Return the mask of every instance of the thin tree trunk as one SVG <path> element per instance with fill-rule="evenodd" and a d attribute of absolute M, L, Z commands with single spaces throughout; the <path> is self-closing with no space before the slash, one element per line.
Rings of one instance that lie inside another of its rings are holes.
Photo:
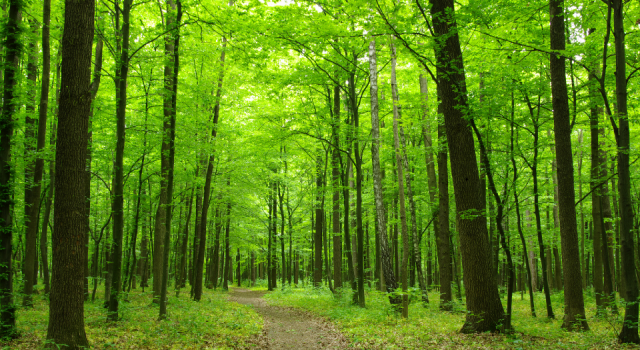
<path fill-rule="evenodd" d="M 170 277 L 169 256 L 172 225 L 173 194 L 174 190 L 175 136 L 176 123 L 177 95 L 179 64 L 179 44 L 180 34 L 179 29 L 182 13 L 182 4 L 180 0 L 176 0 L 176 4 L 172 0 L 168 0 L 167 3 L 170 8 L 170 13 L 167 17 L 167 27 L 173 30 L 166 38 L 165 47 L 166 55 L 171 56 L 170 63 L 165 68 L 165 90 L 172 91 L 169 95 L 165 96 L 164 113 L 165 121 L 168 117 L 170 129 L 168 130 L 169 138 L 169 166 L 167 174 L 167 202 L 164 245 L 166 251 L 163 255 L 163 268 L 160 301 L 159 319 L 162 320 L 166 318 L 166 313 L 168 286 L 168 282 Z M 172 24 L 168 18 L 175 20 Z M 176 18 L 172 18 L 174 10 Z"/>
<path fill-rule="evenodd" d="M 340 228 L 340 207 L 339 202 L 340 198 L 339 181 L 339 163 L 340 159 L 339 148 L 339 134 L 340 112 L 340 87 L 335 85 L 333 93 L 333 103 L 332 138 L 333 148 L 331 152 L 332 157 L 331 161 L 332 173 L 331 181 L 333 193 L 332 202 L 332 226 L 333 248 L 333 270 L 335 288 L 338 290 L 342 287 L 342 240 Z"/>
<path fill-rule="evenodd" d="M 534 300 L 533 283 L 532 269 L 528 258 L 529 254 L 528 254 L 526 241 L 523 233 L 520 212 L 520 206 L 517 188 L 518 170 L 514 154 L 514 141 L 515 121 L 514 119 L 515 105 L 514 95 L 512 91 L 511 98 L 511 143 L 510 141 L 511 149 L 511 160 L 514 172 L 513 179 L 513 189 L 517 220 L 517 227 L 523 248 L 524 259 L 525 261 L 530 301 L 531 312 L 533 317 L 536 317 Z M 520 289 L 524 291 L 524 288 Z"/>
<path fill-rule="evenodd" d="M 322 180 L 322 158 L 318 150 L 318 154 L 316 158 L 316 180 L 315 213 L 314 244 L 314 267 L 313 281 L 316 288 L 320 287 L 322 283 L 322 232 L 324 220 L 323 211 L 321 204 L 321 192 L 323 187 Z"/>
<path fill-rule="evenodd" d="M 203 283 L 204 257 L 206 242 L 206 228 L 209 205 L 211 188 L 211 180 L 213 171 L 214 153 L 211 153 L 208 160 L 203 197 L 202 210 L 200 220 L 200 240 L 198 244 L 197 263 L 196 262 L 194 281 L 195 281 L 194 292 L 194 300 L 201 301 Z M 219 118 L 220 103 L 224 73 L 224 64 L 227 41 L 226 37 L 223 37 L 222 46 L 222 50 L 220 58 L 220 70 L 218 78 L 218 82 L 216 90 L 213 123 L 211 134 L 211 140 L 215 139 L 217 132 L 217 126 Z"/>
<path fill-rule="evenodd" d="M 376 211 L 377 226 L 378 230 L 377 235 L 380 247 L 380 259 L 387 291 L 389 292 L 389 299 L 392 305 L 398 305 L 402 302 L 399 297 L 393 294 L 397 288 L 395 277 L 391 263 L 391 259 L 387 237 L 386 217 L 383 199 L 382 177 L 379 152 L 380 144 L 380 136 L 378 111 L 378 98 L 377 69 L 375 40 L 372 40 L 369 45 L 369 62 L 370 84 L 371 106 L 372 140 L 373 139 L 371 146 L 374 187 L 374 195 Z M 348 199 L 345 195 L 345 211 L 348 210 Z M 348 235 L 345 229 L 345 238 L 348 246 Z M 345 226 L 347 225 L 345 219 Z"/>
<path fill-rule="evenodd" d="M 129 65 L 129 48 L 130 16 L 133 0 L 124 0 L 122 10 L 122 19 L 121 38 L 122 46 L 120 54 L 122 55 L 117 63 L 117 75 L 116 79 L 117 87 L 116 92 L 117 96 L 116 103 L 116 153 L 114 167 L 115 176 L 113 189 L 114 193 L 112 201 L 113 221 L 113 238 L 111 255 L 111 268 L 112 282 L 107 319 L 111 321 L 118 321 L 118 316 L 119 294 L 121 290 L 122 278 L 121 280 L 122 264 L 122 250 L 124 227 L 124 168 L 125 132 L 127 96 L 127 84 Z"/>
<path fill-rule="evenodd" d="M 407 266 L 409 255 L 409 241 L 406 215 L 405 202 L 403 164 L 400 146 L 399 133 L 400 105 L 399 106 L 396 76 L 396 52 L 394 44 L 390 42 L 391 56 L 391 85 L 393 105 L 393 128 L 395 153 L 397 172 L 399 204 L 399 213 L 401 225 L 402 241 L 403 243 L 402 248 L 403 252 L 402 261 L 400 268 L 402 289 L 403 293 L 402 298 L 402 317 L 408 318 L 408 295 Z"/>

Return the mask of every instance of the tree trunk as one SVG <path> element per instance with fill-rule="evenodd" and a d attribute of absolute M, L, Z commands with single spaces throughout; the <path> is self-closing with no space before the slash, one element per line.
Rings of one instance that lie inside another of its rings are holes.
<path fill-rule="evenodd" d="M 339 134 L 340 112 L 340 91 L 339 86 L 335 86 L 333 93 L 333 103 L 332 138 L 333 148 L 331 152 L 332 158 L 331 160 L 332 174 L 331 180 L 333 193 L 332 202 L 332 226 L 333 248 L 333 267 L 334 285 L 336 289 L 342 288 L 342 243 L 340 225 L 340 219 L 339 202 L 340 198 L 339 179 L 339 164 L 340 160 L 339 147 Z"/>
<path fill-rule="evenodd" d="M 318 150 L 318 154 L 316 158 L 316 181 L 315 216 L 314 241 L 314 267 L 313 281 L 316 288 L 320 287 L 322 283 L 322 232 L 324 220 L 323 211 L 321 204 L 321 193 L 323 185 L 322 182 L 322 158 Z"/>
<path fill-rule="evenodd" d="M 431 0 L 431 12 L 437 41 L 436 54 L 438 77 L 441 90 L 443 109 L 448 140 L 455 140 L 449 147 L 458 218 L 458 229 L 460 236 L 462 258 L 465 274 L 464 282 L 466 291 L 467 313 L 466 322 L 460 331 L 467 332 L 475 332 L 496 331 L 504 319 L 504 312 L 499 296 L 496 282 L 491 273 L 491 265 L 485 217 L 481 216 L 482 204 L 479 199 L 481 190 L 473 137 L 467 120 L 468 106 L 463 63 L 456 23 L 454 17 L 453 0 Z"/>
<path fill-rule="evenodd" d="M 70 349 L 77 349 L 89 346 L 84 328 L 83 263 L 84 236 L 86 228 L 84 216 L 85 206 L 85 164 L 87 148 L 88 120 L 91 102 L 89 96 L 91 56 L 94 28 L 95 1 L 90 0 L 80 2 L 65 1 L 65 22 L 62 43 L 62 74 L 56 156 L 56 173 L 59 178 L 55 185 L 56 198 L 54 210 L 53 257 L 48 330 L 46 338 L 48 348 L 64 345 Z M 2 320 L 6 331 L 9 320 L 3 316 Z M 5 104 L 13 97 L 5 92 Z M 4 108 L 5 117 L 11 108 Z M 11 45 L 7 45 L 8 53 L 12 52 Z M 13 19 L 13 13 L 10 8 L 10 18 Z M 10 86 L 10 79 L 4 83 Z"/>
<path fill-rule="evenodd" d="M 376 211 L 377 226 L 378 230 L 377 234 L 380 247 L 380 259 L 385 282 L 391 304 L 396 306 L 401 303 L 401 299 L 393 294 L 397 288 L 395 277 L 393 270 L 387 237 L 386 217 L 383 199 L 382 176 L 379 156 L 380 140 L 378 100 L 377 69 L 375 40 L 372 40 L 369 45 L 369 61 L 371 108 L 372 138 L 373 140 L 371 146 L 374 187 L 374 195 Z M 344 239 L 349 239 L 346 235 Z M 349 209 L 345 206 L 345 210 Z"/>
<path fill-rule="evenodd" d="M 14 93 L 17 84 L 16 79 L 22 47 L 19 42 L 21 34 L 19 24 L 21 20 L 21 2 L 17 0 L 10 0 L 9 15 L 5 28 L 7 34 L 4 43 L 5 50 L 4 71 L 4 84 L 2 114 L 2 124 L 0 128 L 0 188 L 3 188 L 0 192 L 0 246 L 2 250 L 0 254 L 0 304 L 2 308 L 0 312 L 0 338 L 13 338 L 17 336 L 15 317 L 15 306 L 13 302 L 13 278 L 12 257 L 13 249 L 12 204 L 12 181 L 11 140 L 13 133 L 14 118 L 19 104 Z"/>
<path fill-rule="evenodd" d="M 180 251 L 180 262 L 179 275 L 178 282 L 176 286 L 176 297 L 178 294 L 180 288 L 185 287 L 186 283 L 187 267 L 187 255 L 189 235 L 189 225 L 190 223 L 193 205 L 193 200 L 195 188 L 193 186 L 189 197 L 187 213 L 184 231 Z"/>
<path fill-rule="evenodd" d="M 588 330 L 589 326 L 586 322 L 580 270 L 580 261 L 576 220 L 573 168 L 573 158 L 571 146 L 571 137 L 570 114 L 567 95 L 565 57 L 560 55 L 550 54 L 550 67 L 552 91 L 556 155 L 558 163 L 558 196 L 562 251 L 562 263 L 564 270 L 565 315 L 562 327 L 568 330 Z M 564 0 L 550 0 L 550 15 L 551 19 L 550 32 L 550 38 L 551 50 L 565 50 Z"/>
<path fill-rule="evenodd" d="M 124 226 L 124 212 L 123 208 L 124 200 L 124 168 L 125 126 L 127 98 L 127 83 L 129 64 L 129 48 L 130 16 L 133 0 L 123 0 L 121 38 L 122 47 L 120 52 L 121 56 L 117 64 L 116 82 L 117 86 L 116 93 L 116 139 L 117 137 L 114 170 L 115 175 L 113 188 L 114 192 L 112 201 L 113 223 L 113 238 L 111 256 L 111 269 L 112 279 L 111 294 L 109 300 L 109 307 L 107 319 L 111 321 L 118 321 L 118 312 L 119 294 L 121 290 L 122 254 L 122 249 Z M 116 10 L 116 17 L 118 17 L 118 10 Z"/>
<path fill-rule="evenodd" d="M 42 177 L 43 159 L 41 162 L 39 178 L 37 178 L 34 169 L 37 160 L 32 159 L 36 149 L 34 143 L 36 124 L 35 113 L 37 62 L 36 41 L 31 39 L 28 44 L 27 55 L 26 106 L 24 151 L 25 167 L 24 171 L 25 181 L 25 251 L 23 267 L 24 278 L 23 291 L 23 306 L 32 307 L 32 299 L 33 287 L 37 282 L 37 230 L 39 222 L 40 202 L 40 181 Z M 46 119 L 44 120 L 45 131 L 40 133 L 39 127 L 42 123 L 38 122 L 38 136 L 37 144 L 41 146 L 40 151 L 44 145 L 44 134 L 46 131 Z M 38 31 L 38 22 L 30 18 L 30 28 L 34 39 Z M 40 142 L 41 134 L 43 139 Z"/>
<path fill-rule="evenodd" d="M 453 309 L 452 300 L 452 289 L 451 285 L 453 281 L 452 272 L 452 260 L 451 262 L 452 248 L 450 245 L 449 214 L 450 214 L 449 197 L 448 162 L 446 131 L 445 126 L 439 123 L 438 128 L 438 151 L 437 155 L 438 169 L 438 219 L 439 223 L 437 241 L 438 266 L 439 270 L 440 286 L 440 309 L 444 311 L 450 311 Z M 438 109 L 439 115 L 442 109 L 442 103 L 440 100 Z"/>
<path fill-rule="evenodd" d="M 517 222 L 517 227 L 523 248 L 524 260 L 525 260 L 527 281 L 530 299 L 530 305 L 532 316 L 536 318 L 534 299 L 532 268 L 530 265 L 529 254 L 527 250 L 527 246 L 522 227 L 520 212 L 520 206 L 517 188 L 518 170 L 514 154 L 514 149 L 515 113 L 515 104 L 514 95 L 512 91 L 511 98 L 511 140 L 510 144 L 511 148 L 511 160 L 514 172 L 513 179 L 513 184 L 514 198 L 516 210 Z M 524 288 L 520 289 L 524 291 Z"/>
<path fill-rule="evenodd" d="M 197 262 L 195 267 L 194 286 L 194 300 L 200 301 L 202 295 L 204 264 L 204 255 L 206 243 L 206 227 L 209 207 L 214 158 L 214 153 L 211 153 L 208 160 L 203 197 L 202 210 L 200 217 L 200 240 L 198 244 Z M 217 126 L 219 118 L 220 103 L 224 73 L 224 68 L 225 54 L 227 43 L 226 37 L 223 37 L 222 46 L 222 50 L 220 58 L 220 69 L 215 99 L 213 122 L 211 137 L 212 142 L 216 138 L 217 132 Z"/>
<path fill-rule="evenodd" d="M 638 335 L 638 319 L 639 307 L 637 302 L 638 292 L 637 278 L 635 272 L 634 244 L 632 231 L 633 225 L 633 210 L 630 189 L 631 188 L 629 162 L 630 139 L 629 122 L 627 112 L 627 87 L 624 21 L 624 2 L 620 0 L 614 0 L 610 3 L 614 11 L 614 25 L 616 56 L 616 92 L 619 122 L 619 135 L 617 139 L 618 147 L 618 171 L 619 181 L 618 186 L 620 201 L 620 241 L 622 260 L 622 278 L 625 288 L 624 296 L 626 301 L 624 321 L 622 329 L 618 337 L 620 343 L 640 343 L 640 339 Z"/>
<path fill-rule="evenodd" d="M 176 121 L 177 95 L 179 64 L 179 56 L 178 52 L 180 35 L 179 29 L 182 13 L 181 1 L 166 0 L 169 7 L 167 17 L 167 27 L 172 29 L 165 39 L 165 55 L 170 57 L 169 62 L 165 67 L 165 91 L 170 91 L 169 95 L 165 95 L 164 112 L 165 124 L 165 135 L 167 132 L 169 137 L 168 142 L 169 154 L 167 174 L 167 201 L 164 246 L 166 251 L 163 255 L 163 268 L 160 301 L 159 319 L 162 320 L 166 318 L 166 312 L 168 283 L 170 276 L 169 262 L 170 242 L 171 237 L 174 182 L 175 137 Z M 166 129 L 166 119 L 169 118 L 169 130 Z M 163 141 L 167 138 L 164 136 Z"/>
<path fill-rule="evenodd" d="M 399 204 L 399 212 L 403 245 L 402 246 L 403 253 L 401 267 L 400 265 L 402 290 L 403 291 L 402 300 L 402 314 L 403 318 L 408 318 L 408 295 L 407 266 L 409 251 L 409 243 L 405 204 L 404 183 L 403 164 L 401 152 L 400 148 L 398 119 L 400 119 L 400 110 L 396 78 L 396 53 L 395 46 L 391 42 L 391 82 L 393 106 L 393 124 L 394 144 L 397 172 Z"/>

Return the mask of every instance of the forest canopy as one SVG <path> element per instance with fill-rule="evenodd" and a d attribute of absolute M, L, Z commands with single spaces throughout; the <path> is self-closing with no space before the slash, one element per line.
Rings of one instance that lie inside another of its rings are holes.
<path fill-rule="evenodd" d="M 618 1 L 468 1 L 438 0 L 388 1 L 294 0 L 266 1 L 170 0 L 153 2 L 138 0 L 7 0 L 2 2 L 0 167 L 0 336 L 9 347 L 101 346 L 93 317 L 127 328 L 134 319 L 189 320 L 203 303 L 213 303 L 220 319 L 240 313 L 249 319 L 233 341 L 212 346 L 238 347 L 261 330 L 243 297 L 226 293 L 234 282 L 254 290 L 267 288 L 269 303 L 301 307 L 326 317 L 332 299 L 350 313 L 385 308 L 392 319 L 459 316 L 446 320 L 460 333 L 536 334 L 544 316 L 565 332 L 593 332 L 590 338 L 638 344 L 639 238 L 640 234 L 637 147 L 640 61 L 638 3 Z M 376 346 L 349 336 L 341 340 L 360 348 L 393 346 L 371 329 L 364 337 L 383 339 Z M 327 304 L 301 301 L 324 296 Z M 342 332 L 354 326 L 336 321 Z M 521 323 L 535 317 L 535 327 Z M 155 308 L 137 312 L 145 304 Z"/>

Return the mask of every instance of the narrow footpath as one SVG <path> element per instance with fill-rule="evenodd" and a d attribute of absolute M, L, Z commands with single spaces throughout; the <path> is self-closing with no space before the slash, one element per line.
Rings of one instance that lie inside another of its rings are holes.
<path fill-rule="evenodd" d="M 242 304 L 252 306 L 263 317 L 264 325 L 262 336 L 258 340 L 259 349 L 302 349 L 306 350 L 323 349 L 343 349 L 348 348 L 349 342 L 331 323 L 302 310 L 268 305 L 262 296 L 267 293 L 238 288 L 232 290 L 230 300 Z"/>

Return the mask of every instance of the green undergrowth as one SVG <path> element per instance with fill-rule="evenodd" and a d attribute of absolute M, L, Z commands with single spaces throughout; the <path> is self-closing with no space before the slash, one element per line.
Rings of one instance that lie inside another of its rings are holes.
<path fill-rule="evenodd" d="M 120 302 L 121 320 L 115 323 L 106 322 L 107 310 L 103 308 L 103 299 L 85 303 L 85 326 L 88 339 L 92 349 L 250 349 L 255 347 L 250 340 L 261 332 L 263 324 L 262 319 L 252 308 L 227 301 L 228 293 L 206 289 L 200 302 L 190 301 L 188 289 L 184 289 L 177 298 L 174 291 L 170 292 L 168 303 L 168 320 L 158 321 L 159 307 L 151 305 L 152 296 L 150 292 L 143 293 L 138 290 L 130 294 L 127 302 Z M 17 326 L 21 337 L 10 342 L 0 342 L 0 349 L 38 349 L 42 347 L 47 332 L 48 318 L 48 302 L 40 295 L 35 295 L 35 306 L 31 309 L 19 308 L 17 312 Z M 104 292 L 99 291 L 97 295 L 103 296 Z"/>
<path fill-rule="evenodd" d="M 334 322 L 351 341 L 354 347 L 365 349 L 415 349 L 438 348 L 452 349 L 463 348 L 522 349 L 610 349 L 631 348 L 632 346 L 616 344 L 616 336 L 620 329 L 623 309 L 620 316 L 603 316 L 595 317 L 595 303 L 592 293 L 586 292 L 587 319 L 592 331 L 584 332 L 567 332 L 561 329 L 563 313 L 563 297 L 561 293 L 552 294 L 552 305 L 557 318 L 553 320 L 547 318 L 543 293 L 535 293 L 534 299 L 536 307 L 537 317 L 532 317 L 527 293 L 522 300 L 520 293 L 513 295 L 513 325 L 516 331 L 511 334 L 477 334 L 467 335 L 458 333 L 465 319 L 464 305 L 455 302 L 453 312 L 445 312 L 438 310 L 439 297 L 436 292 L 428 293 L 431 303 L 425 307 L 415 296 L 409 308 L 409 318 L 405 320 L 399 317 L 390 306 L 387 298 L 380 292 L 368 289 L 366 296 L 366 308 L 361 308 L 352 304 L 350 290 L 344 289 L 335 297 L 328 289 L 298 288 L 285 287 L 264 296 L 271 305 L 299 307 L 329 319 Z M 506 307 L 506 298 L 502 304 Z"/>

